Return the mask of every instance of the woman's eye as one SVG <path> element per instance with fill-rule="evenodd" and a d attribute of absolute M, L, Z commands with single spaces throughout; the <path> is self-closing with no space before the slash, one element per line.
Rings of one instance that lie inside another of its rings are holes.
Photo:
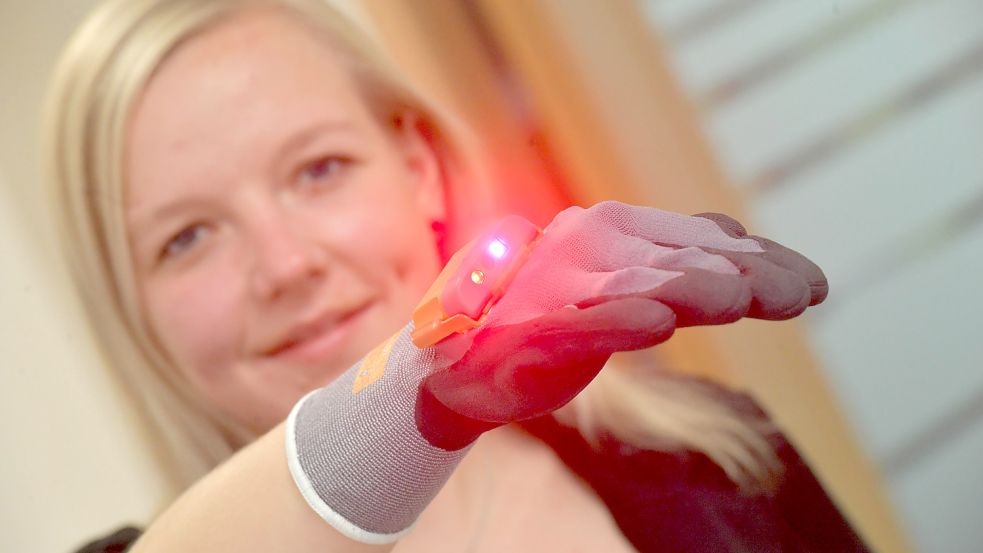
<path fill-rule="evenodd" d="M 321 183 L 325 180 L 335 178 L 345 167 L 351 161 L 345 158 L 336 156 L 327 156 L 316 160 L 303 166 L 299 174 L 299 178 L 300 184 Z"/>
<path fill-rule="evenodd" d="M 204 224 L 195 224 L 184 228 L 176 234 L 166 243 L 161 252 L 161 259 L 170 258 L 181 254 L 189 250 L 202 240 L 210 231 Z"/>

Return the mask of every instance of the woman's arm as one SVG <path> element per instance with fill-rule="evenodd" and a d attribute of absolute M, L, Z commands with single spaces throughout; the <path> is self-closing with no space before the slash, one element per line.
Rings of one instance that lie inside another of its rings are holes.
<path fill-rule="evenodd" d="M 278 551 L 303 552 L 383 553 L 391 550 L 394 544 L 372 545 L 355 541 L 345 536 L 326 523 L 307 505 L 290 476 L 284 451 L 284 423 L 280 425 L 238 453 L 189 489 L 152 524 L 131 550 L 135 553 L 164 552 L 237 552 L 241 553 Z"/>
<path fill-rule="evenodd" d="M 747 235 L 739 223 L 723 216 L 692 217 L 606 201 L 589 209 L 571 208 L 554 218 L 500 299 L 475 328 L 421 349 L 410 339 L 415 327 L 412 322 L 327 386 L 309 394 L 296 405 L 287 422 L 252 444 L 189 490 L 149 530 L 135 551 L 386 551 L 407 532 L 481 433 L 503 424 L 547 414 L 568 402 L 596 376 L 612 353 L 653 346 L 669 338 L 676 326 L 723 324 L 746 316 L 767 319 L 787 319 L 822 301 L 828 291 L 822 271 L 804 257 L 773 242 Z M 479 252 L 501 236 L 492 232 L 475 243 Z"/>

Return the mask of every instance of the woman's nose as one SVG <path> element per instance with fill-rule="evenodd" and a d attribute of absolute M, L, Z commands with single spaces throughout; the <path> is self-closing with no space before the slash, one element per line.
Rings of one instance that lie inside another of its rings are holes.
<path fill-rule="evenodd" d="M 309 293 L 323 277 L 327 268 L 326 253 L 308 233 L 285 220 L 270 219 L 261 225 L 256 225 L 252 232 L 254 236 L 249 245 L 254 261 L 251 278 L 253 291 L 259 298 L 271 300 L 288 295 Z"/>

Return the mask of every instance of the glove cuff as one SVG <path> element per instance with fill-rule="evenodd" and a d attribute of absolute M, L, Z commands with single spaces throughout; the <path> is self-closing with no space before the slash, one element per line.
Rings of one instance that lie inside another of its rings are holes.
<path fill-rule="evenodd" d="M 432 354 L 415 348 L 410 341 L 408 326 L 396 336 L 382 377 L 366 387 L 356 389 L 355 384 L 364 360 L 345 373 L 328 386 L 308 394 L 295 405 L 286 423 L 286 450 L 289 470 L 301 494 L 314 511 L 341 533 L 360 542 L 378 544 L 393 542 L 408 532 L 418 517 L 445 483 L 467 451 L 467 446 L 452 452 L 433 445 L 418 431 L 416 419 L 418 391 L 424 376 L 431 370 Z"/>

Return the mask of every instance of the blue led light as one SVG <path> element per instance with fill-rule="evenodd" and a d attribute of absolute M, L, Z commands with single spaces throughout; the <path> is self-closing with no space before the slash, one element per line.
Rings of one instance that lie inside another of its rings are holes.
<path fill-rule="evenodd" d="M 488 250 L 489 254 L 498 259 L 500 259 L 506 254 L 508 249 L 506 245 L 500 239 L 496 239 L 489 243 Z"/>

